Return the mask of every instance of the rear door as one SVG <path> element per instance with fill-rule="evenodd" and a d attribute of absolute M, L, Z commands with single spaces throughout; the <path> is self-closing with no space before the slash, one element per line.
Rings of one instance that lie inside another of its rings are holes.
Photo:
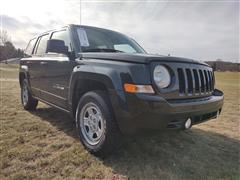
<path fill-rule="evenodd" d="M 45 67 L 44 66 L 47 62 L 48 61 L 45 57 L 47 41 L 50 37 L 50 34 L 48 33 L 38 37 L 36 46 L 35 46 L 32 57 L 31 58 L 30 57 L 28 62 L 30 78 L 29 79 L 31 84 L 31 88 L 33 92 L 34 95 L 41 98 L 42 95 L 40 91 L 44 89 L 44 85 L 46 82 L 46 76 L 44 70 Z"/>
<path fill-rule="evenodd" d="M 29 86 L 31 91 L 33 92 L 30 92 L 34 95 L 36 95 L 36 93 L 32 91 L 31 87 L 31 83 L 32 83 L 30 78 L 33 76 L 34 76 L 33 65 L 32 67 L 33 63 L 32 60 L 33 60 L 32 56 L 33 56 L 34 49 L 37 39 L 38 38 L 34 38 L 30 40 L 25 50 L 24 55 L 25 53 L 24 58 L 21 59 L 21 68 L 24 68 L 28 74 L 28 78 L 30 86 Z"/>

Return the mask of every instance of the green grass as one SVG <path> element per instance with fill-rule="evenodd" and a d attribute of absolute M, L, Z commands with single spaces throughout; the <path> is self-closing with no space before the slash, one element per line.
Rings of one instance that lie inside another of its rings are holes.
<path fill-rule="evenodd" d="M 123 146 L 115 153 L 104 159 L 97 158 L 87 152 L 80 143 L 77 136 L 74 123 L 68 115 L 41 103 L 40 103 L 36 112 L 28 112 L 23 109 L 20 102 L 20 91 L 18 82 L 10 80 L 17 77 L 19 71 L 15 67 L 7 65 L 0 65 L 1 74 L 0 119 L 1 120 L 0 149 L 0 178 L 3 179 L 71 179 L 184 179 L 239 179 L 239 149 L 240 145 L 239 128 L 239 73 L 216 73 L 217 87 L 225 92 L 225 101 L 223 111 L 221 117 L 217 120 L 213 120 L 194 127 L 190 130 L 185 132 L 173 131 L 163 131 L 151 136 L 146 136 L 126 138 Z"/>

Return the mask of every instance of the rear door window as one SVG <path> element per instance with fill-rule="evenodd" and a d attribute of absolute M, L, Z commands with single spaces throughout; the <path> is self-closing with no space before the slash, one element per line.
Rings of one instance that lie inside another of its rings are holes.
<path fill-rule="evenodd" d="M 38 41 L 38 45 L 36 50 L 35 53 L 37 55 L 42 55 L 46 53 L 47 42 L 49 39 L 49 34 L 48 34 L 41 36 Z"/>
<path fill-rule="evenodd" d="M 36 42 L 36 38 L 35 38 L 31 40 L 30 40 L 26 49 L 25 50 L 25 54 L 31 56 L 33 52 L 34 47 Z"/>
<path fill-rule="evenodd" d="M 65 41 L 63 42 L 66 44 L 64 45 L 68 47 L 68 51 L 71 51 L 71 43 L 68 31 L 66 30 L 63 30 L 59 31 L 53 32 L 51 39 L 56 39 Z"/>

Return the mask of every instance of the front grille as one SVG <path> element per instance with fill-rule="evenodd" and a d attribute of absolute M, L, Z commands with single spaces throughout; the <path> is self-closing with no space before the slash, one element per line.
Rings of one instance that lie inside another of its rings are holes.
<path fill-rule="evenodd" d="M 177 69 L 179 84 L 179 95 L 182 96 L 202 95 L 207 95 L 213 92 L 214 88 L 214 76 L 212 71 L 211 70 L 201 69 L 179 68 Z"/>

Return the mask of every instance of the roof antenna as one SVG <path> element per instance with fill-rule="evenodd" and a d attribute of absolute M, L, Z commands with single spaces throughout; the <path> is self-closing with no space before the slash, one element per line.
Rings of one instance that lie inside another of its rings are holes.
<path fill-rule="evenodd" d="M 82 7 L 81 0 L 80 1 L 80 26 L 81 24 L 81 20 L 82 16 L 81 18 L 82 11 Z"/>

